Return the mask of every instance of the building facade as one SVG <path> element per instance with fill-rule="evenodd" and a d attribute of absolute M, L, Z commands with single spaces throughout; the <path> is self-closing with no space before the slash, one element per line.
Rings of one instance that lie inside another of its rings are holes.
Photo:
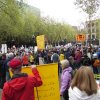
<path fill-rule="evenodd" d="M 90 42 L 91 41 L 93 43 L 98 44 L 99 43 L 100 35 L 100 19 L 95 19 L 97 20 L 93 20 L 90 22 L 91 21 L 87 21 L 85 24 L 86 34 L 87 32 L 86 36 L 86 39 Z"/>

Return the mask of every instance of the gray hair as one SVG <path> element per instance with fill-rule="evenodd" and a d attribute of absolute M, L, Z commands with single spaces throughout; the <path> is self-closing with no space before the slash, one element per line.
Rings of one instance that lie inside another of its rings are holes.
<path fill-rule="evenodd" d="M 62 60 L 61 63 L 62 69 L 69 67 L 69 62 L 66 58 L 66 60 Z"/>

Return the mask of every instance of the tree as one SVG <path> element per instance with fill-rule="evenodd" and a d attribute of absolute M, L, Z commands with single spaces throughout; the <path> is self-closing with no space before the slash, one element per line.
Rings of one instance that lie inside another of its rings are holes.
<path fill-rule="evenodd" d="M 87 14 L 88 14 L 89 19 L 90 31 L 90 35 L 91 37 L 91 30 L 92 24 L 91 26 L 92 22 L 92 19 L 95 14 L 99 8 L 100 6 L 100 0 L 75 0 L 75 5 L 79 7 L 81 10 L 82 8 L 82 12 L 83 11 Z M 92 38 L 90 38 L 90 39 L 91 39 Z"/>
<path fill-rule="evenodd" d="M 21 22 L 20 11 L 15 0 L 0 0 L 0 21 L 1 19 L 0 26 L 0 34 L 2 35 L 0 35 L 2 39 L 2 41 L 0 43 L 3 42 L 3 44 L 6 40 L 6 42 L 11 41 L 12 41 L 13 38 L 16 37 L 17 34 L 15 33 L 20 33 L 22 27 L 21 26 Z"/>
<path fill-rule="evenodd" d="M 76 39 L 74 38 L 76 31 L 71 26 L 64 23 L 59 23 L 52 19 L 47 17 L 46 18 L 42 18 L 39 16 L 35 15 L 35 13 L 29 10 L 26 10 L 27 4 L 24 5 L 22 1 L 20 6 L 20 2 L 18 2 L 15 0 L 0 0 L 0 44 L 5 42 L 9 45 L 7 46 L 11 46 L 12 41 L 15 41 L 17 46 L 24 45 L 33 45 L 33 43 L 32 36 L 35 35 L 35 36 L 43 34 L 46 36 L 47 40 L 53 42 L 57 42 L 66 39 L 70 41 L 71 40 Z M 38 33 L 40 34 L 37 34 Z"/>

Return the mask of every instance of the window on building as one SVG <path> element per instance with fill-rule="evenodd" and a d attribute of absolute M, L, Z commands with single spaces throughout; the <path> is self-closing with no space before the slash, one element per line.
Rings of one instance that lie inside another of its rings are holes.
<path fill-rule="evenodd" d="M 96 38 L 95 34 L 92 34 L 92 39 L 95 39 Z"/>

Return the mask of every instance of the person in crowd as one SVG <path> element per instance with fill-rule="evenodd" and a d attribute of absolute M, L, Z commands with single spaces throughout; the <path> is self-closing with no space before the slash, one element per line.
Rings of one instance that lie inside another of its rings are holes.
<path fill-rule="evenodd" d="M 81 59 L 81 65 L 84 66 L 91 66 L 91 61 L 89 57 L 88 57 L 86 53 L 85 53 Z"/>
<path fill-rule="evenodd" d="M 64 60 L 64 57 L 65 59 L 62 49 L 59 56 L 60 61 Z"/>
<path fill-rule="evenodd" d="M 47 63 L 52 63 L 51 59 L 52 53 L 49 49 L 47 56 Z"/>
<path fill-rule="evenodd" d="M 47 64 L 48 62 L 48 50 L 43 50 L 43 52 L 44 64 Z"/>
<path fill-rule="evenodd" d="M 12 59 L 14 58 L 14 54 L 13 53 L 9 53 L 8 57 L 6 59 L 3 64 L 3 70 L 7 71 L 6 72 L 6 80 L 7 82 L 10 78 L 9 69 L 8 62 Z"/>
<path fill-rule="evenodd" d="M 100 91 L 98 87 L 95 79 L 94 76 L 92 69 L 90 67 L 86 67 L 84 66 L 80 68 L 79 69 L 76 73 L 75 76 L 72 81 L 71 86 L 69 90 L 69 100 L 100 100 Z"/>
<path fill-rule="evenodd" d="M 75 53 L 75 58 L 76 62 L 80 65 L 80 63 L 82 55 L 81 51 L 78 49 L 77 50 Z"/>
<path fill-rule="evenodd" d="M 98 72 L 99 75 L 100 73 L 100 47 L 98 50 L 97 57 L 98 55 L 98 60 L 97 64 L 98 68 L 97 66 Z"/>
<path fill-rule="evenodd" d="M 34 97 L 34 90 L 33 92 L 34 87 L 37 87 L 42 85 L 42 81 L 38 71 L 37 72 L 36 66 L 32 66 L 32 71 L 34 75 L 35 76 L 29 76 L 25 73 L 21 73 L 22 67 L 22 63 L 21 59 L 17 58 L 13 58 L 9 63 L 8 65 L 10 66 L 11 70 L 11 71 L 13 74 L 13 75 L 11 79 L 12 80 L 7 81 L 4 85 L 2 93 L 2 100 L 35 100 Z"/>
<path fill-rule="evenodd" d="M 51 57 L 51 61 L 54 63 L 58 63 L 60 60 L 59 59 L 59 55 L 58 55 L 56 50 L 54 50 L 54 52 Z"/>
<path fill-rule="evenodd" d="M 93 70 L 94 74 L 98 74 L 98 70 L 96 66 L 95 65 L 96 61 L 98 57 L 97 58 L 97 53 L 96 53 L 92 55 L 91 63 Z"/>
<path fill-rule="evenodd" d="M 70 56 L 69 59 L 70 65 L 74 71 L 78 69 L 79 67 L 79 65 L 75 62 L 74 57 Z"/>
<path fill-rule="evenodd" d="M 92 56 L 92 48 L 90 47 L 88 47 L 87 51 L 87 55 L 91 60 Z"/>
<path fill-rule="evenodd" d="M 0 89 L 2 86 L 2 55 L 0 53 Z"/>
<path fill-rule="evenodd" d="M 6 54 L 2 54 L 1 57 L 0 64 L 1 70 L 0 68 L 1 75 L 0 88 L 2 89 L 4 84 L 6 81 L 6 69 L 4 65 L 6 60 Z"/>
<path fill-rule="evenodd" d="M 97 56 L 97 60 L 96 58 L 93 64 L 94 67 L 97 68 L 98 73 L 96 74 L 100 74 L 100 51 L 98 50 L 97 54 L 96 52 Z"/>
<path fill-rule="evenodd" d="M 25 53 L 22 58 L 23 64 L 23 66 L 28 66 L 29 62 L 28 61 L 28 55 Z"/>
<path fill-rule="evenodd" d="M 65 51 L 65 58 L 68 59 L 69 59 L 69 58 L 71 55 L 70 47 L 69 49 L 68 47 Z"/>
<path fill-rule="evenodd" d="M 72 73 L 72 69 L 69 64 L 69 61 L 67 60 L 62 60 L 61 63 L 62 71 L 63 69 L 61 76 L 61 82 L 60 95 L 64 97 L 64 100 L 69 100 L 68 89 L 69 89 L 72 78 L 72 74 L 70 73 Z"/>
<path fill-rule="evenodd" d="M 34 57 L 32 53 L 30 53 L 29 57 L 29 61 L 31 65 L 34 64 Z"/>
<path fill-rule="evenodd" d="M 58 63 L 58 76 L 61 71 L 60 61 L 59 56 L 56 50 L 54 50 L 51 57 L 51 62 L 54 63 Z"/>

